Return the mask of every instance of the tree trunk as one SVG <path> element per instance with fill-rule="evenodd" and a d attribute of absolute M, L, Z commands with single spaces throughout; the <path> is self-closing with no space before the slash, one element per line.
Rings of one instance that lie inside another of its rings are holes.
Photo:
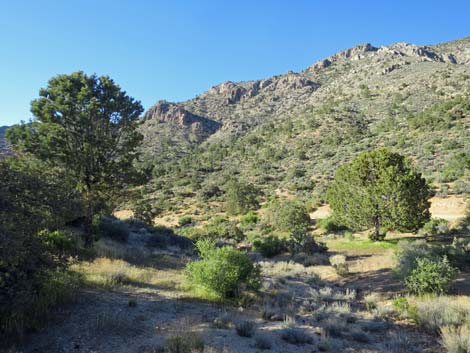
<path fill-rule="evenodd" d="M 377 241 L 380 239 L 380 216 L 375 216 L 374 219 L 374 224 L 373 233 L 370 240 Z"/>
<path fill-rule="evenodd" d="M 84 234 L 84 246 L 87 248 L 91 248 L 93 244 L 93 204 L 92 195 L 90 191 L 87 191 L 85 197 L 85 211 Z"/>
<path fill-rule="evenodd" d="M 93 219 L 92 215 L 87 215 L 85 216 L 84 229 L 84 246 L 87 248 L 91 248 L 93 243 L 93 228 L 92 223 Z"/>

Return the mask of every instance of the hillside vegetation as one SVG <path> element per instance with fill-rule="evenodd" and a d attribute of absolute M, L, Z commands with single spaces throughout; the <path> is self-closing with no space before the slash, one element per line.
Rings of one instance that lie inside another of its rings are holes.
<path fill-rule="evenodd" d="M 321 201 L 337 167 L 359 153 L 372 148 L 387 147 L 413 159 L 417 168 L 445 194 L 451 192 L 459 194 L 469 192 L 468 174 L 462 167 L 469 158 L 470 97 L 470 39 L 466 39 L 433 46 L 419 46 L 403 43 L 377 48 L 367 44 L 351 48 L 313 65 L 300 73 L 291 72 L 263 80 L 237 83 L 227 82 L 217 86 L 189 101 L 177 103 L 159 103 L 145 114 L 141 130 L 145 137 L 143 148 L 145 165 L 154 165 L 154 180 L 145 193 L 154 192 L 154 202 L 183 209 L 196 201 L 195 196 L 214 186 L 221 188 L 233 177 L 253 183 L 263 191 L 266 200 L 282 193 Z M 172 108 L 163 113 L 162 106 Z"/>
<path fill-rule="evenodd" d="M 175 103 L 160 101 L 141 116 L 144 108 L 109 77 L 79 72 L 53 77 L 32 102 L 33 121 L 9 128 L 5 134 L 13 154 L 0 158 L 0 352 L 21 353 L 45 352 L 110 353 L 254 353 L 261 352 L 470 353 L 470 208 L 467 204 L 470 184 L 470 38 L 425 47 L 403 43 L 378 48 L 366 43 L 341 52 L 303 70 L 261 80 L 218 85 L 190 101 Z"/>

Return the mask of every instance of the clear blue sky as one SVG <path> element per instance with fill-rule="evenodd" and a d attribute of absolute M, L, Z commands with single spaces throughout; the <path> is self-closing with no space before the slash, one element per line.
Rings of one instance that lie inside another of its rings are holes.
<path fill-rule="evenodd" d="M 340 50 L 364 42 L 381 45 L 404 41 L 420 44 L 431 44 L 451 40 L 470 35 L 470 0 L 444 1 L 391 1 L 237 0 L 162 1 L 52 0 L 0 0 L 0 125 L 11 124 L 30 118 L 29 108 L 31 100 L 37 97 L 39 88 L 46 86 L 48 79 L 57 74 L 82 70 L 88 73 L 107 74 L 147 108 L 160 99 L 175 101 L 188 99 L 225 80 L 237 81 L 262 78 L 292 70 L 299 71 L 316 61 Z"/>

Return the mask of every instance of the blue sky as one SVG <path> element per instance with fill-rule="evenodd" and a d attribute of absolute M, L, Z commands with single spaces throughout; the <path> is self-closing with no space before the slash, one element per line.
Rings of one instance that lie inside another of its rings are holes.
<path fill-rule="evenodd" d="M 46 86 L 48 79 L 57 74 L 82 70 L 88 73 L 107 74 L 147 108 L 160 99 L 175 101 L 188 99 L 223 81 L 236 81 L 262 78 L 292 70 L 299 71 L 316 61 L 340 50 L 365 42 L 380 46 L 403 40 L 419 44 L 433 44 L 470 35 L 470 1 L 330 1 L 298 0 L 180 1 L 58 0 L 26 1 L 0 0 L 0 125 L 16 123 L 30 118 L 30 101 L 36 97 L 40 88 Z"/>

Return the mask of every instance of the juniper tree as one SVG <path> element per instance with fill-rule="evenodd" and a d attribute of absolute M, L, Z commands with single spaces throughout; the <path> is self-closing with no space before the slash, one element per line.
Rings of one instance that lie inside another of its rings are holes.
<path fill-rule="evenodd" d="M 91 246 L 92 241 L 92 219 L 100 204 L 108 198 L 111 191 L 119 189 L 134 176 L 133 162 L 137 156 L 137 148 L 143 137 L 136 129 L 139 117 L 143 110 L 141 103 L 130 97 L 108 76 L 87 75 L 82 72 L 76 72 L 69 75 L 58 75 L 50 80 L 47 87 L 40 90 L 39 97 L 31 103 L 31 111 L 35 118 L 32 122 L 16 126 L 8 130 L 7 137 L 16 148 L 31 153 L 52 165 L 61 167 L 73 177 L 77 189 L 81 192 L 85 208 L 85 244 Z"/>
<path fill-rule="evenodd" d="M 371 239 L 378 240 L 385 235 L 380 232 L 394 229 L 400 231 L 417 231 L 430 217 L 429 206 L 430 189 L 425 179 L 411 167 L 409 160 L 399 154 L 390 152 L 386 149 L 377 149 L 362 154 L 350 163 L 338 168 L 334 181 L 327 193 L 327 198 L 337 220 L 349 228 L 355 230 L 362 230 L 373 228 Z"/>

